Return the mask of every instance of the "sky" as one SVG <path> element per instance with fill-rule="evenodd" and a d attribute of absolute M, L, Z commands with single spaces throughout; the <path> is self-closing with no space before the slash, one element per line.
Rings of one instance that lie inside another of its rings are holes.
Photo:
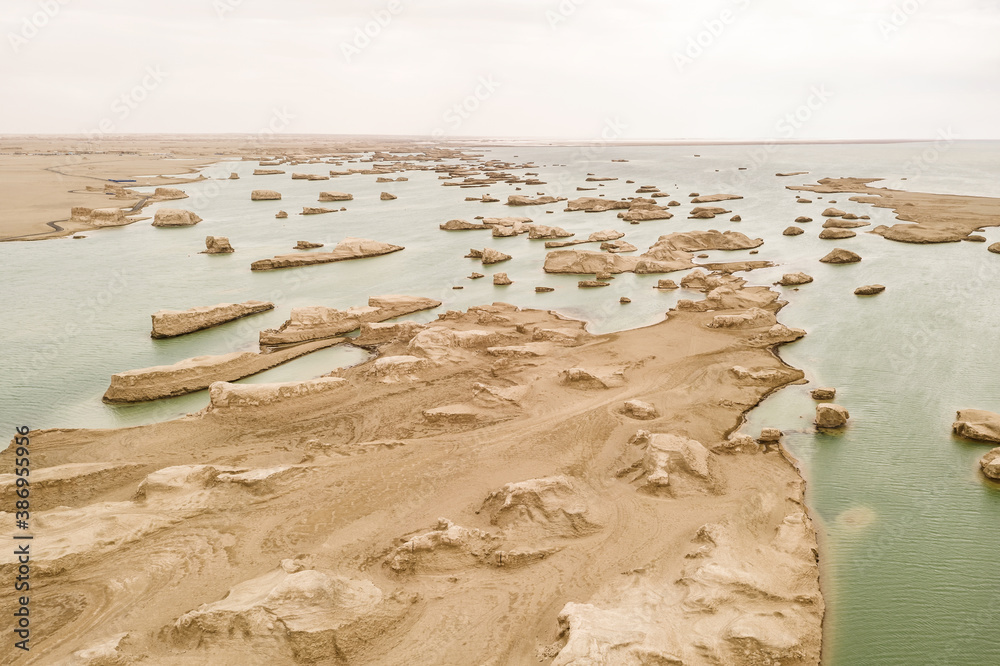
<path fill-rule="evenodd" d="M 703 0 L 172 0 L 166 3 L 125 0 L 3 0 L 0 10 L 0 133 L 293 133 L 429 135 L 440 137 L 482 136 L 595 140 L 692 139 L 747 140 L 770 139 L 1000 139 L 1000 0 Z"/>

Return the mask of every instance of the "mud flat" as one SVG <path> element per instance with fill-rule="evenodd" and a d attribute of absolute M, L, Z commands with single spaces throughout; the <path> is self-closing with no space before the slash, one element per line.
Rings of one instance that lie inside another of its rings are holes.
<path fill-rule="evenodd" d="M 343 339 L 335 338 L 300 345 L 272 352 L 237 352 L 221 355 L 193 357 L 174 364 L 127 371 L 112 375 L 111 383 L 102 400 L 109 403 L 127 403 L 147 401 L 182 395 L 205 389 L 217 381 L 232 381 L 253 375 L 309 353 L 340 343 Z"/>
<path fill-rule="evenodd" d="M 227 303 L 212 306 L 196 307 L 182 311 L 162 310 L 151 315 L 152 321 L 151 338 L 169 338 L 205 329 L 244 317 L 273 309 L 274 303 L 252 300 L 237 304 Z"/>
<path fill-rule="evenodd" d="M 405 249 L 404 247 L 367 239 L 348 237 L 338 243 L 331 252 L 313 252 L 306 254 L 298 254 L 280 255 L 273 258 L 256 261 L 251 264 L 251 270 L 258 271 L 307 266 L 383 255 Z"/>
<path fill-rule="evenodd" d="M 862 196 L 849 197 L 851 201 L 892 209 L 901 223 L 890 226 L 880 225 L 870 231 L 890 240 L 912 243 L 932 243 L 955 242 L 966 239 L 975 232 L 987 227 L 1000 226 L 1000 198 L 912 192 L 883 188 L 870 187 L 869 183 L 878 182 L 879 178 L 822 178 L 814 185 L 787 186 L 792 190 L 829 194 L 838 193 L 855 193 Z"/>
<path fill-rule="evenodd" d="M 587 333 L 582 322 L 500 303 L 442 314 L 429 325 L 376 324 L 378 357 L 317 380 L 263 386 L 213 383 L 209 408 L 173 421 L 129 429 L 33 431 L 33 464 L 62 481 L 61 506 L 38 511 L 49 537 L 32 552 L 36 608 L 76 610 L 48 613 L 33 654 L 52 663 L 100 653 L 107 663 L 168 663 L 180 657 L 195 663 L 550 663 L 818 664 L 824 608 L 813 525 L 803 506 L 803 481 L 778 444 L 765 449 L 750 437 L 733 434 L 746 412 L 774 390 L 803 378 L 774 354 L 774 348 L 805 334 L 776 323 L 776 294 L 727 275 L 699 272 L 684 284 L 709 296 L 652 326 L 600 336 Z M 156 387 L 184 383 L 168 370 L 218 380 L 222 363 L 162 368 Z M 100 474 L 62 473 L 57 466 L 99 462 Z M 0 557 L 0 570 L 16 566 L 12 552 Z M 333 340 L 295 347 L 293 352 L 336 344 Z M 73 495 L 73 485 L 87 484 L 86 495 Z"/>

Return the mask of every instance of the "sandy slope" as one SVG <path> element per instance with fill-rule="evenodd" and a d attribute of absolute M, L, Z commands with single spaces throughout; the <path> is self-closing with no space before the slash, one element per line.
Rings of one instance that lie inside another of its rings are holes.
<path fill-rule="evenodd" d="M 139 657 L 156 664 L 599 664 L 817 664 L 824 607 L 819 585 L 815 535 L 803 505 L 803 482 L 782 450 L 762 451 L 752 439 L 727 440 L 744 413 L 772 390 L 803 377 L 775 356 L 772 347 L 802 334 L 772 323 L 777 306 L 764 288 L 741 289 L 737 281 L 719 311 L 676 310 L 660 325 L 594 337 L 580 323 L 500 304 L 447 314 L 426 328 L 400 325 L 397 338 L 381 345 L 379 357 L 282 401 L 276 389 L 219 385 L 207 410 L 172 422 L 119 430 L 53 430 L 33 433 L 33 464 L 39 467 L 101 462 L 100 473 L 67 467 L 56 506 L 32 516 L 47 541 L 36 543 L 35 621 L 47 630 L 31 653 L 35 663 L 53 663 L 76 653 L 75 663 L 120 663 Z M 742 328 L 709 328 L 718 314 L 738 314 L 763 303 L 765 312 Z M 622 409 L 633 398 L 652 404 L 657 416 L 644 420 Z M 225 406 L 224 392 L 260 398 L 253 408 Z M 708 289 L 732 278 L 709 278 Z"/>

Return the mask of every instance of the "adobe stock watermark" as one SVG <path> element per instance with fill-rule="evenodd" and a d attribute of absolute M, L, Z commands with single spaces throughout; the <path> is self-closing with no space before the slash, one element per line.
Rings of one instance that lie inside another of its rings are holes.
<path fill-rule="evenodd" d="M 880 18 L 877 23 L 878 28 L 884 40 L 888 40 L 898 32 L 902 27 L 906 25 L 915 14 L 923 7 L 925 0 L 904 0 L 901 2 L 893 5 L 890 13 L 887 18 Z"/>
<path fill-rule="evenodd" d="M 442 115 L 442 119 L 448 128 L 440 126 L 432 130 L 431 136 L 435 138 L 441 138 L 447 133 L 456 131 L 476 112 L 480 109 L 483 103 L 491 97 L 501 87 L 501 83 L 495 80 L 493 75 L 480 76 L 475 87 L 471 93 L 447 109 Z"/>
<path fill-rule="evenodd" d="M 750 5 L 752 0 L 735 0 L 734 4 L 737 9 L 727 8 L 722 10 L 715 18 L 702 21 L 702 29 L 695 34 L 689 36 L 682 50 L 674 50 L 673 59 L 678 72 L 682 72 L 697 60 L 716 43 L 730 25 L 736 22 L 738 15 L 738 10 L 746 10 Z"/>
<path fill-rule="evenodd" d="M 212 5 L 219 19 L 224 19 L 226 15 L 236 10 L 243 4 L 244 0 L 213 0 Z"/>
<path fill-rule="evenodd" d="M 39 10 L 22 18 L 20 26 L 17 32 L 8 32 L 8 41 L 15 54 L 32 39 L 37 36 L 42 29 L 48 25 L 50 21 L 58 15 L 69 0 L 38 0 Z"/>
<path fill-rule="evenodd" d="M 402 12 L 403 8 L 402 0 L 389 0 L 384 9 L 371 12 L 371 19 L 361 25 L 355 27 L 352 40 L 340 42 L 340 49 L 345 61 L 349 63 L 371 45 L 376 38 L 391 24 L 394 18 Z"/>
<path fill-rule="evenodd" d="M 560 0 L 555 10 L 550 9 L 545 11 L 545 17 L 551 29 L 555 30 L 558 26 L 566 21 L 575 14 L 580 5 L 584 4 L 585 0 Z"/>
<path fill-rule="evenodd" d="M 158 65 L 145 67 L 145 73 L 140 82 L 114 99 L 110 106 L 111 115 L 105 117 L 99 121 L 97 128 L 85 133 L 90 140 L 116 132 L 119 124 L 129 118 L 136 109 L 147 100 L 151 93 L 158 88 L 168 75 Z"/>

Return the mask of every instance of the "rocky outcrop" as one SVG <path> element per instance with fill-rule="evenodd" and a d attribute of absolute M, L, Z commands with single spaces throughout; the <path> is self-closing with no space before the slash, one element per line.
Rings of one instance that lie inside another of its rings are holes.
<path fill-rule="evenodd" d="M 489 265 L 509 260 L 513 257 L 509 255 L 492 248 L 485 248 L 482 250 L 470 249 L 470 253 L 465 257 L 470 258 L 480 259 L 484 265 Z"/>
<path fill-rule="evenodd" d="M 81 206 L 76 206 L 71 209 L 71 215 L 70 222 L 75 222 L 89 225 L 95 227 L 107 227 L 122 226 L 130 224 L 135 221 L 127 218 L 124 210 L 117 208 L 100 208 L 94 209 Z"/>
<path fill-rule="evenodd" d="M 251 264 L 251 270 L 258 271 L 297 267 L 379 256 L 403 250 L 404 247 L 367 239 L 348 237 L 338 243 L 332 251 L 322 253 L 318 252 L 290 255 L 280 255 L 270 259 L 256 261 Z"/>
<path fill-rule="evenodd" d="M 380 200 L 385 201 L 394 200 L 398 198 L 398 197 L 390 193 L 386 192 L 381 192 L 380 196 Z"/>
<path fill-rule="evenodd" d="M 804 230 L 799 227 L 793 226 L 788 226 L 782 233 L 786 236 L 795 236 L 803 234 Z"/>
<path fill-rule="evenodd" d="M 595 280 L 582 280 L 578 282 L 578 288 L 590 288 L 605 287 L 610 285 L 610 283 L 605 281 Z"/>
<path fill-rule="evenodd" d="M 253 170 L 253 175 L 278 175 L 286 173 L 285 171 L 276 169 L 258 169 Z"/>
<path fill-rule="evenodd" d="M 504 286 L 509 285 L 514 283 L 508 276 L 505 272 L 493 274 L 493 284 L 496 286 Z"/>
<path fill-rule="evenodd" d="M 856 237 L 856 232 L 847 229 L 837 228 L 825 228 L 819 235 L 819 239 L 844 239 Z"/>
<path fill-rule="evenodd" d="M 256 189 L 251 192 L 251 201 L 280 200 L 282 197 L 281 193 L 273 190 Z"/>
<path fill-rule="evenodd" d="M 784 286 L 795 286 L 813 282 L 813 278 L 810 276 L 802 272 L 795 272 L 797 273 L 784 274 L 777 284 Z"/>
<path fill-rule="evenodd" d="M 187 394 L 208 388 L 212 383 L 222 381 L 234 381 L 260 372 L 317 350 L 341 343 L 341 338 L 309 343 L 270 353 L 250 352 L 237 352 L 215 356 L 203 356 L 187 359 L 174 364 L 127 371 L 113 375 L 110 386 L 102 399 L 109 403 L 123 403 L 147 401 Z"/>
<path fill-rule="evenodd" d="M 489 229 L 490 227 L 481 223 L 475 223 L 460 219 L 454 219 L 439 225 L 439 229 L 448 231 L 455 230 L 478 230 Z"/>
<path fill-rule="evenodd" d="M 660 279 L 657 284 L 655 288 L 662 290 L 672 290 L 679 289 L 679 287 L 674 280 L 668 279 Z"/>
<path fill-rule="evenodd" d="M 188 198 L 188 195 L 183 191 L 177 188 L 169 187 L 156 187 L 151 199 L 157 201 L 174 200 Z"/>
<path fill-rule="evenodd" d="M 965 409 L 957 412 L 956 419 L 953 425 L 953 433 L 969 439 L 1000 444 L 1000 414 L 983 410 L 971 409 Z"/>
<path fill-rule="evenodd" d="M 819 428 L 827 428 L 832 429 L 841 428 L 845 426 L 850 417 L 848 410 L 842 406 L 830 403 L 823 403 L 816 406 L 816 412 L 815 425 Z"/>
<path fill-rule="evenodd" d="M 775 316 L 772 312 L 758 308 L 752 308 L 744 313 L 734 314 L 722 314 L 714 316 L 712 322 L 707 325 L 711 328 L 730 329 L 742 329 L 766 327 L 774 326 L 777 322 Z"/>
<path fill-rule="evenodd" d="M 319 192 L 319 201 L 354 201 L 354 195 L 346 192 Z"/>
<path fill-rule="evenodd" d="M 317 207 L 304 207 L 300 215 L 312 215 L 323 214 L 327 213 L 338 212 L 338 209 L 333 208 Z"/>
<path fill-rule="evenodd" d="M 608 229 L 591 233 L 587 238 L 570 241 L 554 241 L 545 243 L 545 248 L 553 248 L 566 247 L 585 243 L 613 241 L 624 237 L 625 233 L 612 229 Z"/>
<path fill-rule="evenodd" d="M 536 198 L 532 198 L 521 195 L 510 195 L 506 204 L 510 206 L 522 206 L 545 205 L 556 203 L 565 200 L 565 197 L 542 196 Z"/>
<path fill-rule="evenodd" d="M 664 208 L 657 206 L 651 206 L 649 207 L 636 207 L 630 208 L 626 213 L 621 214 L 622 220 L 630 222 L 636 222 L 660 220 L 670 219 L 674 216 Z"/>
<path fill-rule="evenodd" d="M 815 400 L 833 400 L 836 395 L 836 389 L 834 388 L 821 387 L 811 391 L 811 397 Z"/>
<path fill-rule="evenodd" d="M 566 211 L 582 211 L 599 212 L 617 209 L 630 209 L 631 203 L 625 200 L 614 200 L 601 197 L 581 197 L 567 202 Z"/>
<path fill-rule="evenodd" d="M 318 243 L 299 240 L 293 249 L 301 250 L 314 249 L 319 248 L 324 246 L 324 243 Z"/>
<path fill-rule="evenodd" d="M 861 286 L 855 289 L 854 294 L 857 295 L 874 295 L 882 293 L 887 289 L 884 285 L 876 284 Z"/>
<path fill-rule="evenodd" d="M 804 216 L 800 216 L 793 220 L 797 223 L 804 223 L 813 222 L 812 218 Z"/>
<path fill-rule="evenodd" d="M 276 213 L 275 218 L 278 219 L 284 219 L 288 218 L 288 214 L 285 210 L 281 210 Z"/>
<path fill-rule="evenodd" d="M 863 259 L 857 254 L 848 250 L 837 248 L 819 260 L 824 263 L 837 264 L 846 264 L 859 262 Z"/>
<path fill-rule="evenodd" d="M 209 387 L 210 402 L 207 411 L 216 412 L 222 410 L 246 408 L 255 408 L 318 393 L 326 393 L 347 388 L 349 384 L 346 379 L 335 377 L 321 377 L 314 379 L 296 382 L 253 384 L 236 384 L 224 381 L 213 382 Z"/>
<path fill-rule="evenodd" d="M 537 224 L 531 224 L 529 230 L 529 239 L 546 239 L 572 237 L 574 234 L 560 227 L 556 227 Z"/>
<path fill-rule="evenodd" d="M 987 248 L 989 252 L 993 253 L 1000 254 L 1000 242 L 999 242 L 991 244 L 988 248 Z"/>
<path fill-rule="evenodd" d="M 192 226 L 202 221 L 201 217 L 190 211 L 179 209 L 161 208 L 156 211 L 152 225 L 155 227 L 173 227 Z"/>
<path fill-rule="evenodd" d="M 693 252 L 709 250 L 740 250 L 760 247 L 764 242 L 762 238 L 751 239 L 742 233 L 733 231 L 720 232 L 713 229 L 706 231 L 699 231 L 681 232 L 660 236 L 654 248 L 658 246 L 668 246 L 674 249 L 689 252 Z"/>
<path fill-rule="evenodd" d="M 980 465 L 984 475 L 991 479 L 1000 481 L 1000 448 L 995 448 L 984 455 L 980 461 Z"/>
<path fill-rule="evenodd" d="M 209 254 L 221 254 L 232 253 L 235 251 L 227 237 L 217 236 L 207 236 L 205 241 L 206 245 L 206 250 L 202 253 Z"/>
<path fill-rule="evenodd" d="M 335 337 L 354 330 L 366 323 L 380 322 L 393 318 L 440 306 L 441 302 L 433 299 L 418 297 L 392 295 L 394 296 L 370 297 L 366 307 L 354 307 L 343 310 L 319 306 L 295 308 L 291 311 L 290 318 L 277 329 L 267 329 L 261 332 L 259 338 L 261 346 L 283 345 Z"/>
<path fill-rule="evenodd" d="M 622 252 L 634 252 L 638 250 L 636 246 L 624 240 L 618 240 L 614 241 L 603 242 L 599 248 L 603 251 L 615 253 Z"/>
<path fill-rule="evenodd" d="M 593 274 L 604 272 L 616 274 L 635 271 L 639 261 L 639 257 L 631 257 L 597 251 L 579 250 L 556 250 L 546 254 L 544 265 L 544 271 L 550 273 Z"/>
<path fill-rule="evenodd" d="M 625 402 L 622 409 L 623 413 L 632 418 L 643 420 L 656 419 L 659 415 L 655 407 L 651 403 L 633 399 Z"/>
<path fill-rule="evenodd" d="M 846 212 L 836 208 L 830 207 L 832 208 L 828 208 L 821 213 L 822 216 L 827 217 L 841 217 L 847 214 Z"/>
<path fill-rule="evenodd" d="M 742 196 L 730 194 L 716 194 L 712 195 L 703 195 L 692 198 L 691 203 L 707 203 L 731 200 L 735 200 L 742 199 Z"/>
<path fill-rule="evenodd" d="M 252 300 L 237 304 L 225 303 L 213 306 L 197 307 L 182 311 L 160 310 L 152 315 L 151 338 L 169 338 L 209 328 L 244 317 L 274 309 L 274 303 Z"/>

